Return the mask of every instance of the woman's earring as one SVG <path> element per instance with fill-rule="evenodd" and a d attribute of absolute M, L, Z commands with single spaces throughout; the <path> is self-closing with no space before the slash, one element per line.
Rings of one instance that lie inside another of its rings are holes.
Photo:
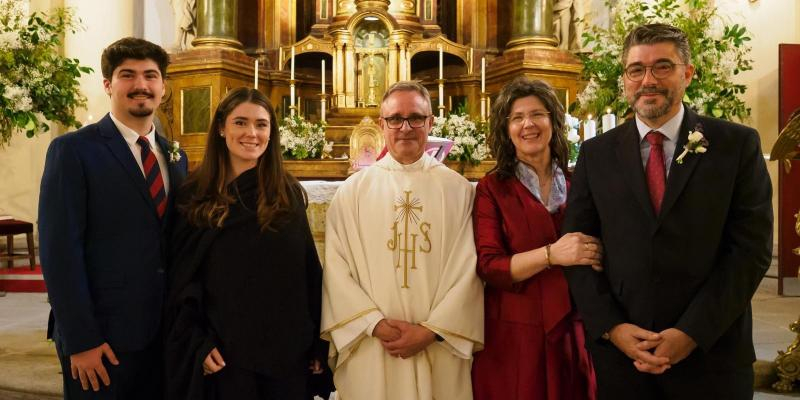
<path fill-rule="evenodd" d="M 220 132 L 219 135 L 220 137 L 224 137 L 224 132 Z"/>

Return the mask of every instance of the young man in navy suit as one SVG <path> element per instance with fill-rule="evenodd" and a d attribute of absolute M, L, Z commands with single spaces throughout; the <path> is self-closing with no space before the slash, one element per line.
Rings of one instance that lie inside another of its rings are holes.
<path fill-rule="evenodd" d="M 162 395 L 160 328 L 167 250 L 165 241 L 172 216 L 173 195 L 187 173 L 187 157 L 157 133 L 153 124 L 155 111 L 164 95 L 168 54 L 160 47 L 143 39 L 123 38 L 104 50 L 101 62 L 104 88 L 111 101 L 111 112 L 98 122 L 55 139 L 49 147 L 41 187 L 39 210 L 40 256 L 54 323 L 53 337 L 63 371 L 65 399 L 159 399 Z"/>
<path fill-rule="evenodd" d="M 600 238 L 604 245 L 603 272 L 579 268 L 565 268 L 571 291 L 586 326 L 587 344 L 595 365 L 599 399 L 753 399 L 753 351 L 750 301 L 771 261 L 772 225 L 771 183 L 761 151 L 758 133 L 749 127 L 699 115 L 680 102 L 694 74 L 686 33 L 672 26 L 653 24 L 640 26 L 629 34 L 623 46 L 624 92 L 636 116 L 624 124 L 583 144 L 573 176 L 563 232 L 580 232 Z"/>

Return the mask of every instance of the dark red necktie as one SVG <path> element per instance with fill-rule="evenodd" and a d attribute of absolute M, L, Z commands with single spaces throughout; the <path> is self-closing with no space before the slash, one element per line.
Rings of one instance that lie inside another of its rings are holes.
<path fill-rule="evenodd" d="M 665 190 L 666 174 L 663 147 L 663 143 L 664 135 L 657 131 L 651 131 L 644 137 L 650 143 L 650 152 L 646 167 L 647 182 L 652 204 L 656 215 L 660 213 L 662 201 Z"/>
<path fill-rule="evenodd" d="M 146 137 L 141 136 L 136 140 L 141 149 L 141 154 L 142 164 L 148 190 L 151 197 L 155 205 L 158 216 L 162 218 L 166 210 L 167 200 L 163 179 L 158 162 L 155 155 L 151 150 L 149 141 Z"/>

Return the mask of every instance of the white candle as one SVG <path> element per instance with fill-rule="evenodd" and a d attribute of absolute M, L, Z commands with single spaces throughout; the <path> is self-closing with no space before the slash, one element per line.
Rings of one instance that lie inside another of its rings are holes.
<path fill-rule="evenodd" d="M 587 118 L 588 118 L 584 123 L 584 141 L 592 138 L 596 136 L 596 121 L 593 120 L 591 114 L 589 114 Z"/>
<path fill-rule="evenodd" d="M 326 84 L 325 73 L 325 66 L 326 62 L 323 58 L 322 62 L 321 73 L 321 93 L 324 95 L 326 92 L 326 87 L 325 89 Z"/>
<path fill-rule="evenodd" d="M 283 48 L 279 47 L 279 51 L 278 56 L 279 56 L 278 65 L 278 70 L 281 71 L 282 71 L 283 65 L 283 54 L 282 49 Z"/>
<path fill-rule="evenodd" d="M 259 64 L 259 60 L 257 59 L 255 60 L 254 75 L 254 87 L 257 91 L 258 87 L 258 78 Z"/>
<path fill-rule="evenodd" d="M 293 80 L 295 79 L 295 48 L 296 47 L 292 46 L 291 51 L 291 62 L 290 79 Z"/>
<path fill-rule="evenodd" d="M 606 114 L 602 116 L 602 128 L 604 133 L 611 129 L 613 129 L 616 125 L 616 117 L 615 115 L 611 113 L 611 109 L 609 107 Z"/>
<path fill-rule="evenodd" d="M 481 92 L 484 93 L 486 92 L 485 85 L 485 67 L 486 69 L 485 57 L 482 57 L 481 74 Z"/>
<path fill-rule="evenodd" d="M 439 55 L 439 79 L 443 79 L 443 49 L 441 44 L 438 45 Z"/>

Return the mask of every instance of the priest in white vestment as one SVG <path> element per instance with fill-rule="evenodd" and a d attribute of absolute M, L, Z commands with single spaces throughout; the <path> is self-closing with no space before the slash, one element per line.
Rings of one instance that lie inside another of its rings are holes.
<path fill-rule="evenodd" d="M 473 399 L 470 375 L 472 354 L 483 347 L 483 287 L 476 273 L 476 258 L 471 218 L 473 187 L 463 178 L 424 152 L 432 121 L 430 101 L 427 89 L 415 82 L 398 82 L 388 89 L 382 102 L 380 123 L 386 138 L 388 154 L 374 165 L 353 175 L 339 188 L 327 212 L 322 322 L 323 338 L 330 341 L 334 381 L 341 400 L 450 400 Z"/>

